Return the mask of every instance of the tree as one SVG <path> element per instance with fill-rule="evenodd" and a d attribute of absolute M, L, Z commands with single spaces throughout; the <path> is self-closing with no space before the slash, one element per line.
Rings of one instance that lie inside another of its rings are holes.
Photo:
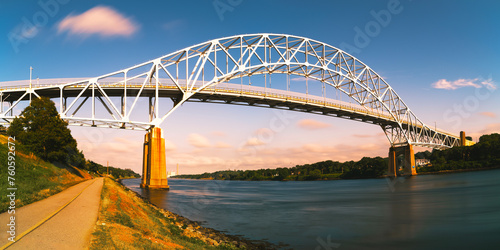
<path fill-rule="evenodd" d="M 306 176 L 306 180 L 315 180 L 320 179 L 322 175 L 320 170 L 319 169 L 315 169 L 311 171 L 310 170 L 309 175 Z"/>
<path fill-rule="evenodd" d="M 53 162 L 59 162 L 73 165 L 82 168 L 85 164 L 85 160 L 82 152 L 77 149 L 77 141 L 72 137 L 71 132 L 67 127 L 68 123 L 62 120 L 59 116 L 54 103 L 48 97 L 43 97 L 38 99 L 33 99 L 30 105 L 23 110 L 20 117 L 16 117 L 12 122 L 7 132 L 10 136 L 15 136 L 18 141 L 37 156 L 45 160 Z"/>

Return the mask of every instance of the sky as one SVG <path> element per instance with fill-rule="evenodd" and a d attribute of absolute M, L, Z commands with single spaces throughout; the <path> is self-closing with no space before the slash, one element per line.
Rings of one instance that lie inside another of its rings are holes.
<path fill-rule="evenodd" d="M 29 79 L 29 67 L 33 67 L 33 79 L 94 77 L 132 66 L 208 40 L 240 34 L 261 33 L 288 34 L 311 38 L 345 50 L 368 65 L 385 79 L 419 118 L 425 123 L 456 134 L 463 130 L 475 140 L 481 135 L 500 131 L 500 92 L 498 88 L 500 81 L 500 1 L 413 1 L 409 0 L 345 1 L 252 1 L 248 0 L 134 1 L 100 1 L 52 0 L 26 1 L 0 0 L 0 82 Z M 380 127 L 354 121 L 297 112 L 231 105 L 186 103 L 161 125 L 165 133 L 168 171 L 175 171 L 178 163 L 181 174 L 210 172 L 228 169 L 237 170 L 286 167 L 326 160 L 346 161 L 360 159 L 364 156 L 387 156 L 390 144 Z M 69 127 L 86 157 L 99 163 L 141 172 L 143 131 L 128 131 L 98 128 Z"/>

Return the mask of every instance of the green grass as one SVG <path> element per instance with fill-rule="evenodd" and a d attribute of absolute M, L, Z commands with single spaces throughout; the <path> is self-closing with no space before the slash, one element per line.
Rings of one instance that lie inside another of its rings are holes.
<path fill-rule="evenodd" d="M 14 175 L 16 191 L 16 208 L 26 205 L 45 198 L 61 191 L 68 187 L 86 179 L 69 172 L 67 169 L 57 167 L 51 164 L 27 155 L 23 153 L 21 147 L 16 142 L 15 175 Z M 8 173 L 7 169 L 8 155 L 9 150 L 7 146 L 7 137 L 0 135 L 0 160 L 2 168 L 0 172 L 0 190 L 7 190 L 8 187 L 11 187 L 8 182 Z M 0 213 L 4 212 L 8 210 L 10 200 L 5 194 L 0 197 Z"/>
<path fill-rule="evenodd" d="M 178 221 L 168 217 L 162 213 L 159 209 L 141 199 L 133 192 L 126 189 L 111 179 L 106 178 L 104 184 L 101 195 L 101 203 L 99 211 L 99 216 L 96 228 L 92 235 L 90 249 L 196 249 L 237 249 L 233 246 L 227 245 L 212 246 L 197 238 L 187 236 Z"/>

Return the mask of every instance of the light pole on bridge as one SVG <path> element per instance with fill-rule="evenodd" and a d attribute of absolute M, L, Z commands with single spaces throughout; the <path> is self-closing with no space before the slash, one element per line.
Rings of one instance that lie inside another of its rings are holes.
<path fill-rule="evenodd" d="M 29 101 L 31 105 L 32 93 L 31 95 L 32 83 L 32 72 L 33 68 L 34 67 L 30 66 L 30 76 L 29 89 L 30 93 L 29 94 Z"/>
<path fill-rule="evenodd" d="M 30 68 L 30 80 L 29 85 L 30 83 L 30 90 L 32 87 L 32 71 L 33 69 L 31 65 Z"/>

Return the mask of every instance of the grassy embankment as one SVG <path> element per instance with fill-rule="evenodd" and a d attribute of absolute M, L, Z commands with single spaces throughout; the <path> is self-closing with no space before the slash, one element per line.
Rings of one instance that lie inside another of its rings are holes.
<path fill-rule="evenodd" d="M 23 151 L 22 146 L 16 142 L 15 175 L 15 187 L 17 188 L 16 197 L 16 208 L 20 207 L 48 197 L 84 180 L 92 178 L 92 176 L 86 172 L 76 168 L 65 166 L 58 166 L 44 161 Z M 0 135 L 0 160 L 2 168 L 0 172 L 0 190 L 7 190 L 9 186 L 7 175 L 8 173 L 7 169 L 8 155 L 9 150 L 7 146 L 7 142 L 8 138 L 4 135 Z M 0 197 L 0 213 L 7 211 L 9 206 L 9 200 L 5 194 Z"/>
<path fill-rule="evenodd" d="M 132 191 L 125 188 L 121 185 L 110 179 L 106 178 L 104 184 L 101 195 L 101 202 L 98 221 L 92 237 L 90 249 L 236 249 L 235 242 L 220 240 L 213 240 L 218 237 L 207 237 L 198 231 L 204 230 L 196 225 L 194 226 L 184 222 L 176 215 L 164 210 L 158 208 L 146 202 L 140 198 Z"/>

